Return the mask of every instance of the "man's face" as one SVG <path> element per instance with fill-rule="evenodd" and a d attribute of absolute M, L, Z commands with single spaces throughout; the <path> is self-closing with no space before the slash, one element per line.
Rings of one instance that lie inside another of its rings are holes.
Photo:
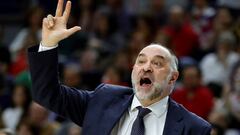
<path fill-rule="evenodd" d="M 134 65 L 132 73 L 132 82 L 134 91 L 138 99 L 143 100 L 153 100 L 160 97 L 164 97 L 170 94 L 171 88 L 169 88 L 173 85 L 170 81 L 171 77 L 170 55 L 169 51 L 164 48 L 160 46 L 154 45 L 150 45 L 142 50 L 139 54 Z"/>

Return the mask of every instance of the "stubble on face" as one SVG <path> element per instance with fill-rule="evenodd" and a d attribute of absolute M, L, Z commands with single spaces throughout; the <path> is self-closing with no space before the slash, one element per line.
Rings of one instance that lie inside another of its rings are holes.
<path fill-rule="evenodd" d="M 139 100 L 144 106 L 147 106 L 159 101 L 170 94 L 174 83 L 174 78 L 175 80 L 178 76 L 174 74 L 172 69 L 171 68 L 171 53 L 165 48 L 161 46 L 154 44 L 152 44 L 142 49 L 137 58 L 133 68 L 131 77 L 132 81 L 133 89 L 136 96 Z M 174 77 L 173 79 L 173 75 L 175 75 Z"/>
<path fill-rule="evenodd" d="M 162 96 L 165 88 L 166 89 L 168 88 L 168 84 L 167 84 L 170 78 L 170 72 L 169 74 L 166 78 L 166 79 L 160 82 L 154 82 L 153 85 L 150 90 L 146 91 L 139 88 L 137 88 L 137 81 L 136 77 L 133 72 L 134 72 L 133 70 L 131 77 L 132 81 L 132 85 L 134 93 L 139 100 L 149 100 L 151 101 L 156 99 Z"/>

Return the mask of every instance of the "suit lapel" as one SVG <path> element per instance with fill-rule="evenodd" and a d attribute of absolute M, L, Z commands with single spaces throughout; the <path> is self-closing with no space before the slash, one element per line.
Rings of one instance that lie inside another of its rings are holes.
<path fill-rule="evenodd" d="M 181 135 L 184 127 L 182 123 L 183 121 L 182 122 L 183 117 L 180 110 L 179 111 L 179 107 L 176 102 L 174 102 L 170 97 L 169 100 L 169 106 L 166 120 L 164 128 L 163 135 Z"/>
<path fill-rule="evenodd" d="M 102 120 L 100 124 L 99 122 L 99 126 L 101 126 L 101 129 L 104 130 L 102 133 L 106 133 L 106 135 L 109 135 L 116 124 L 120 119 L 124 113 L 128 110 L 128 108 L 132 101 L 133 95 L 133 94 L 131 95 L 127 95 L 117 98 L 115 98 L 109 106 L 110 107 L 106 108 L 104 115 L 102 116 Z"/>

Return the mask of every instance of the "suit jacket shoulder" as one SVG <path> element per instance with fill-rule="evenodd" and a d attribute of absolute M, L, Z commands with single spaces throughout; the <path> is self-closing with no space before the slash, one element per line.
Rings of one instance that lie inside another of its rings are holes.
<path fill-rule="evenodd" d="M 177 103 L 170 98 L 169 101 L 169 105 L 167 117 L 164 130 L 164 135 L 210 135 L 211 130 L 211 126 L 208 122 L 191 112 L 186 109 L 181 105 Z"/>

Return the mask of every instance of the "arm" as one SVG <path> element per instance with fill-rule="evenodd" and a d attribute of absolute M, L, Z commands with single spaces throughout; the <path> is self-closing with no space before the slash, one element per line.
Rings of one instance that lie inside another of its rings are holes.
<path fill-rule="evenodd" d="M 56 48 L 46 51 L 42 52 L 38 52 L 38 45 L 29 49 L 28 57 L 29 59 L 31 77 L 33 84 L 32 91 L 33 89 L 33 99 L 37 102 L 51 110 L 61 115 L 69 118 L 73 121 L 79 125 L 82 125 L 82 123 L 85 113 L 88 101 L 91 95 L 91 92 L 81 91 L 77 90 L 60 84 L 58 78 L 58 49 Z M 70 29 L 66 29 L 66 25 L 68 17 L 70 12 L 71 6 L 71 2 L 69 1 L 67 2 L 66 9 L 62 15 L 63 0 L 59 0 L 57 8 L 55 18 L 48 14 L 48 18 L 44 18 L 42 28 L 42 45 L 46 47 L 54 47 L 60 41 L 65 38 L 69 36 L 81 28 L 76 26 Z"/>
<path fill-rule="evenodd" d="M 87 104 L 90 97 L 92 93 L 86 91 L 82 91 L 59 84 L 58 73 L 58 57 L 57 53 L 58 49 L 57 48 L 47 51 L 42 52 L 38 52 L 38 46 L 34 47 L 30 48 L 28 53 L 30 70 L 32 82 L 32 86 L 33 98 L 36 102 L 49 109 L 65 117 L 69 118 L 73 121 L 79 125 L 81 125 L 85 114 Z"/>
<path fill-rule="evenodd" d="M 203 133 L 202 131 L 201 135 L 211 135 L 211 130 L 213 130 L 209 127 L 205 127 L 207 128 L 204 128 Z"/>

